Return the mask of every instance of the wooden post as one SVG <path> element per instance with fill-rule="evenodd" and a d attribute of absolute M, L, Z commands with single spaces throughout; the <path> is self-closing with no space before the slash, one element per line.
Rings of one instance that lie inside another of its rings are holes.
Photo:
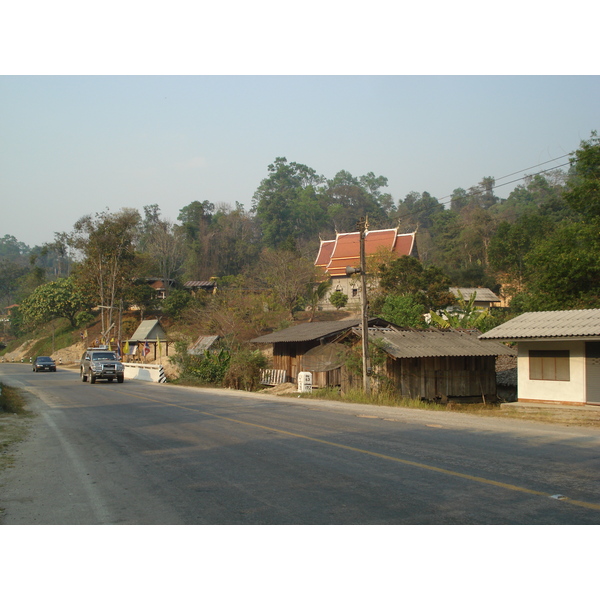
<path fill-rule="evenodd" d="M 365 239 L 367 228 L 367 219 L 365 218 L 360 220 L 359 224 L 360 238 L 360 264 L 361 278 L 362 300 L 362 320 L 361 324 L 362 336 L 362 345 L 363 389 L 365 394 L 370 394 L 370 369 L 368 349 L 368 303 L 367 296 L 366 273 Z"/>

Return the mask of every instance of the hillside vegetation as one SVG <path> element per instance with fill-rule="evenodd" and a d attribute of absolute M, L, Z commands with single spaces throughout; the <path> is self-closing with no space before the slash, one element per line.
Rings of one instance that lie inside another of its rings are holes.
<path fill-rule="evenodd" d="M 256 363 L 245 343 L 257 335 L 304 320 L 343 318 L 344 298 L 335 297 L 339 309 L 323 313 L 315 309 L 328 283 L 314 266 L 320 239 L 333 239 L 336 232 L 355 231 L 359 220 L 367 218 L 370 229 L 399 228 L 400 233 L 417 231 L 418 258 L 389 258 L 368 273 L 377 284 L 370 297 L 370 313 L 404 326 L 427 327 L 422 314 L 441 314 L 452 301 L 448 287 L 488 287 L 505 299 L 508 308 L 460 320 L 462 324 L 486 330 L 524 311 L 600 307 L 600 139 L 594 131 L 570 156 L 570 168 L 530 174 L 505 198 L 500 197 L 494 178 L 486 175 L 477 186 L 455 189 L 448 199 L 438 200 L 424 190 L 396 200 L 386 193 L 387 177 L 370 173 L 357 177 L 344 170 L 327 179 L 308 166 L 277 157 L 256 191 L 249 211 L 237 202 L 232 206 L 216 206 L 208 200 L 193 202 L 181 208 L 176 224 L 162 217 L 159 205 L 144 206 L 143 214 L 131 208 L 80 216 L 70 231 L 56 233 L 52 241 L 31 249 L 8 234 L 0 240 L 0 297 L 5 317 L 2 334 L 5 355 L 28 340 L 36 340 L 26 352 L 46 355 L 91 339 L 126 339 L 144 317 L 160 317 L 175 339 L 187 344 L 202 334 L 220 335 L 219 348 L 232 357 L 241 356 L 248 365 Z M 184 284 L 189 281 L 210 283 L 193 294 Z M 209 293 L 216 283 L 217 293 Z"/>

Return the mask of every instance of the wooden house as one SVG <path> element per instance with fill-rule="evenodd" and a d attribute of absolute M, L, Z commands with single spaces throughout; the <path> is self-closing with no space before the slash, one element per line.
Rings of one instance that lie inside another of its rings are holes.
<path fill-rule="evenodd" d="M 339 343 L 354 329 L 360 326 L 360 319 L 345 319 L 347 320 L 308 323 L 302 324 L 256 338 L 249 342 L 259 344 L 272 344 L 273 348 L 272 365 L 274 371 L 285 371 L 285 381 L 296 383 L 299 372 L 308 371 L 313 372 L 313 387 L 327 387 L 341 385 L 341 366 L 344 361 L 336 355 L 336 351 L 345 351 Z M 385 321 L 381 319 L 369 319 L 369 325 L 387 325 Z"/>
<path fill-rule="evenodd" d="M 378 341 L 378 345 L 387 355 L 382 372 L 398 391 L 401 396 L 445 401 L 476 402 L 496 399 L 496 358 L 500 355 L 513 355 L 515 351 L 500 343 L 486 342 L 478 339 L 477 333 L 460 330 L 443 330 L 431 328 L 426 330 L 409 330 L 405 329 L 370 331 L 370 339 Z"/>
<path fill-rule="evenodd" d="M 386 354 L 385 361 L 378 373 L 390 381 L 402 396 L 435 400 L 454 400 L 467 402 L 496 399 L 496 377 L 495 360 L 498 355 L 514 355 L 515 351 L 498 342 L 479 340 L 476 333 L 463 331 L 430 329 L 426 330 L 412 330 L 399 328 L 382 319 L 369 319 L 369 339 Z M 313 387 L 339 386 L 343 392 L 362 385 L 361 375 L 353 374 L 347 366 L 347 356 L 352 352 L 359 354 L 361 336 L 360 319 L 332 322 L 310 323 L 290 328 L 251 340 L 255 343 L 273 343 L 273 369 L 286 371 L 286 381 L 296 382 L 298 373 L 309 370 L 313 376 Z"/>

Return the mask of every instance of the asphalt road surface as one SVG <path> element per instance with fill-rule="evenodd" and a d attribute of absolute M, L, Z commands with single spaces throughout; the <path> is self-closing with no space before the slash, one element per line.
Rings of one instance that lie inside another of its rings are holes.
<path fill-rule="evenodd" d="M 16 465 L 0 473 L 0 504 L 2 524 L 600 524 L 600 435 L 596 430 L 417 410 L 352 405 L 334 402 L 281 398 L 235 391 L 202 389 L 139 382 L 83 384 L 75 371 L 59 368 L 57 373 L 33 373 L 26 365 L 0 365 L 0 381 L 26 389 L 31 408 L 37 413 L 27 439 L 15 447 Z"/>

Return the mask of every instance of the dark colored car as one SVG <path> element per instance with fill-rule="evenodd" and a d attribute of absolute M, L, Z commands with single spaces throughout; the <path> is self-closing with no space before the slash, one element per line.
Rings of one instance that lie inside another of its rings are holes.
<path fill-rule="evenodd" d="M 56 364 L 54 360 L 50 357 L 46 356 L 40 356 L 35 359 L 33 366 L 33 372 L 46 371 L 52 371 L 56 372 Z"/>

